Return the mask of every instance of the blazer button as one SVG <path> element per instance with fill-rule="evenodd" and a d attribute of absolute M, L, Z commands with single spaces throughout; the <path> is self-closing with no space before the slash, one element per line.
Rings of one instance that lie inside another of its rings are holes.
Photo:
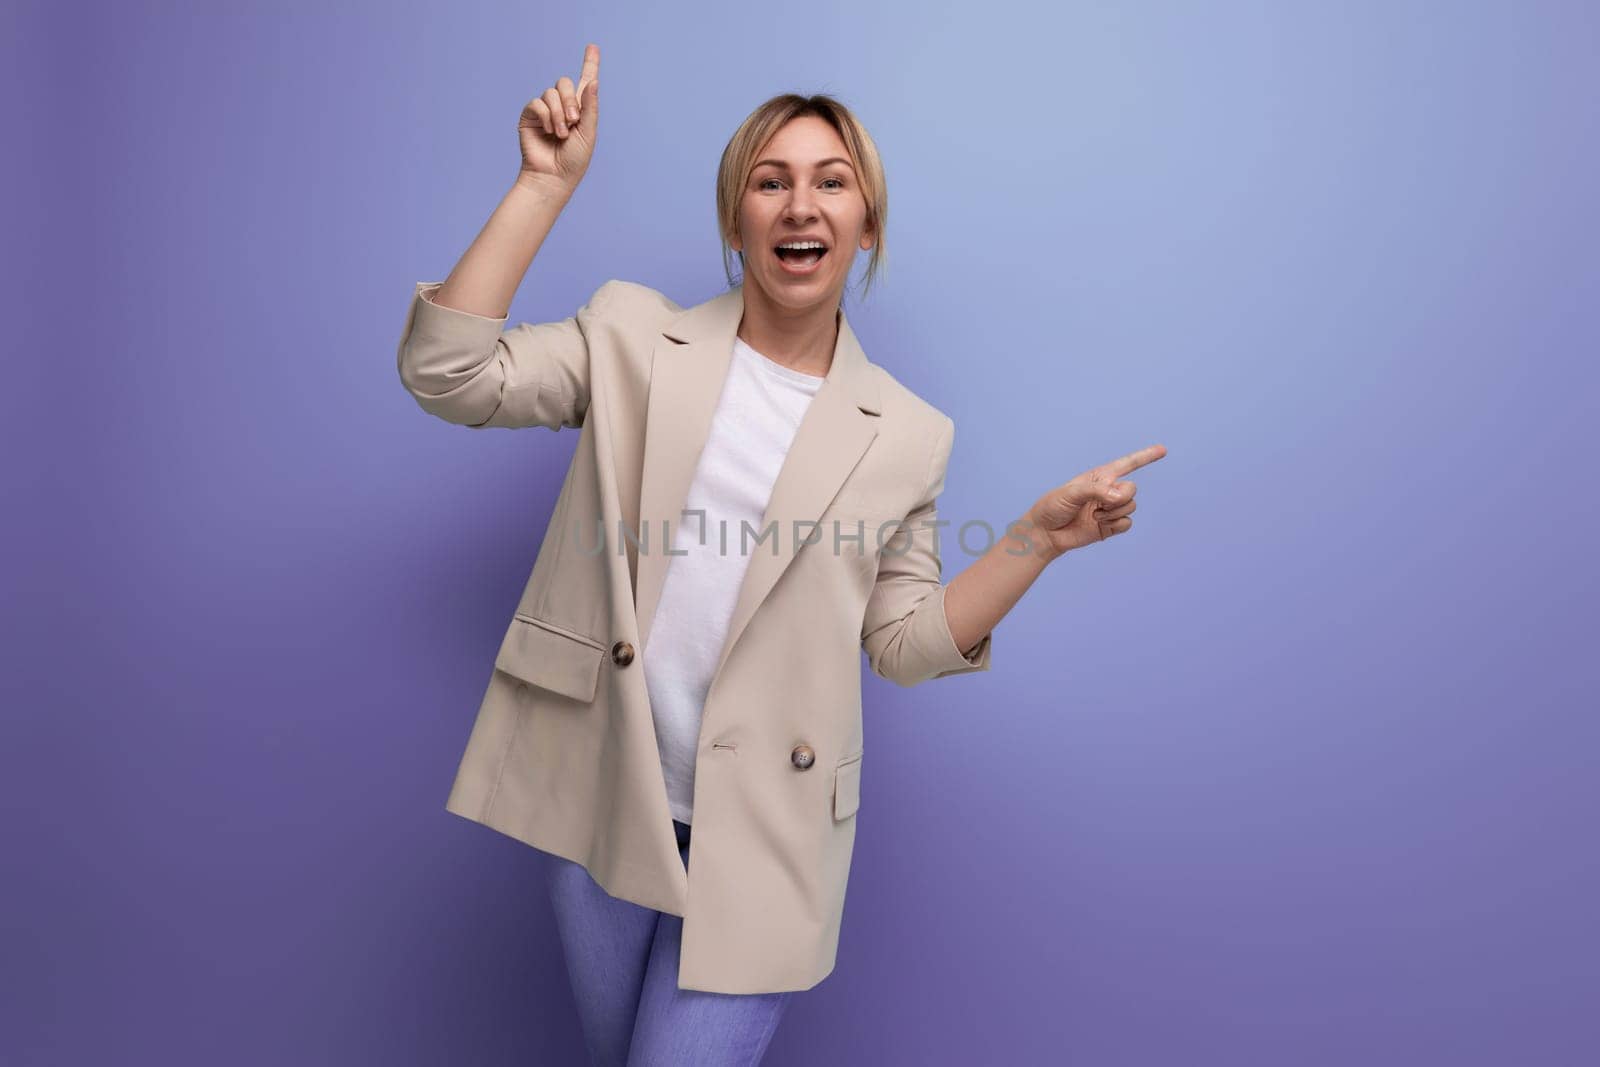
<path fill-rule="evenodd" d="M 810 746 L 802 744 L 795 747 L 791 754 L 791 762 L 798 768 L 803 770 L 812 766 L 815 761 L 815 753 Z"/>
<path fill-rule="evenodd" d="M 625 667 L 633 661 L 634 651 L 632 644 L 625 641 L 618 641 L 611 647 L 611 658 L 616 665 Z"/>

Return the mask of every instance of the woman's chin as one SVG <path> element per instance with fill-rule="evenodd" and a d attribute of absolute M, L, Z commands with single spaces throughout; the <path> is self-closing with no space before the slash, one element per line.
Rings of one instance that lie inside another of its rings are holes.
<path fill-rule="evenodd" d="M 832 294 L 836 300 L 843 288 L 843 280 L 820 266 L 809 274 L 797 275 L 779 266 L 767 271 L 762 279 L 764 291 L 773 297 L 781 296 L 785 298 L 778 302 L 797 307 L 813 305 Z"/>

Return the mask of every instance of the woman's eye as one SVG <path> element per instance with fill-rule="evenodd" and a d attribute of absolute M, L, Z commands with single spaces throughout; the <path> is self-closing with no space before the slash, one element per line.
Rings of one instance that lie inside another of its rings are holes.
<path fill-rule="evenodd" d="M 758 181 L 758 190 L 764 191 L 774 186 L 781 186 L 782 182 L 778 179 L 773 178 L 769 178 Z M 845 184 L 842 179 L 834 177 L 823 180 L 825 186 L 832 182 L 831 188 L 841 189 L 845 188 Z"/>

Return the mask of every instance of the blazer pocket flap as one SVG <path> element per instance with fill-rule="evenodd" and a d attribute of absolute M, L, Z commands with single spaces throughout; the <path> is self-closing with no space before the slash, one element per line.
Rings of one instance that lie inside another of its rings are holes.
<path fill-rule="evenodd" d="M 605 649 L 599 642 L 527 616 L 517 615 L 505 634 L 495 660 L 495 668 L 537 686 L 585 703 L 593 701 L 597 690 L 598 675 Z"/>
<path fill-rule="evenodd" d="M 835 820 L 844 820 L 857 812 L 860 800 L 860 778 L 862 755 L 856 754 L 836 766 L 833 800 L 833 816 Z"/>

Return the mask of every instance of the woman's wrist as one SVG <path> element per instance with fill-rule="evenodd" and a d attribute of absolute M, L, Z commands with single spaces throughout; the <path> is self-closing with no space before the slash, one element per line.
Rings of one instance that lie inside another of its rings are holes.
<path fill-rule="evenodd" d="M 1024 556 L 1039 563 L 1042 568 L 1064 554 L 1064 550 L 1058 549 L 1045 531 L 1033 517 L 1030 511 L 1013 522 L 1006 535 L 1015 547 L 1007 549 L 1011 554 Z"/>
<path fill-rule="evenodd" d="M 558 201 L 563 204 L 571 198 L 577 187 L 550 175 L 521 170 L 514 183 L 514 188 L 525 190 L 543 199 Z"/>

